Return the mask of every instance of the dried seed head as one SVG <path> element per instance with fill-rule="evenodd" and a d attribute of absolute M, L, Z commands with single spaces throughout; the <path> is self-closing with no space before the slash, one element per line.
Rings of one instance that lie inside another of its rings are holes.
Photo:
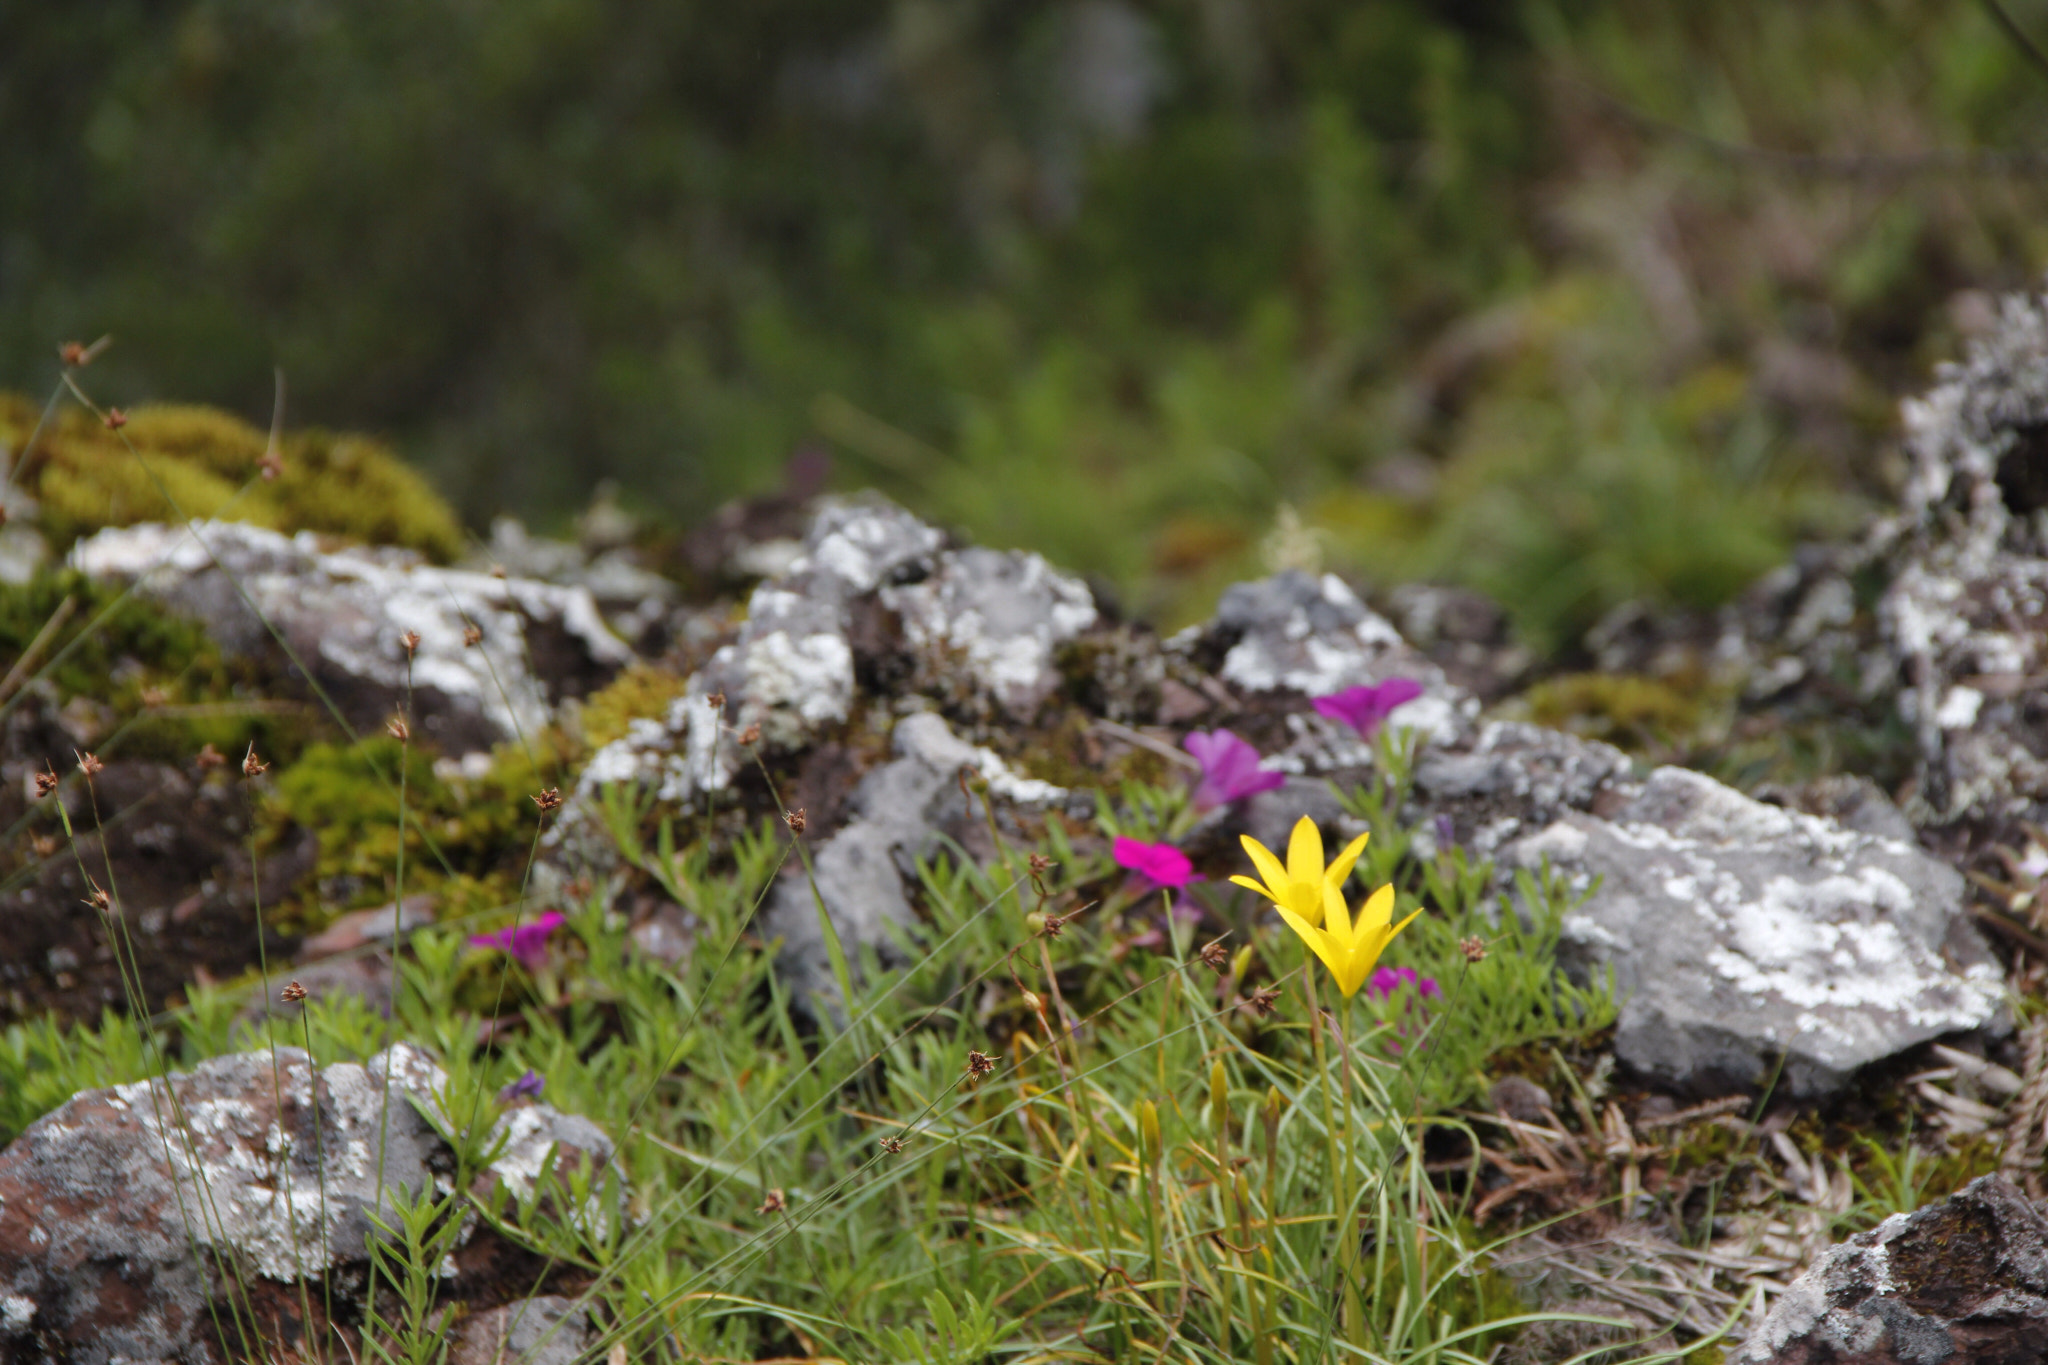
<path fill-rule="evenodd" d="M 97 911 L 104 912 L 110 909 L 111 903 L 109 894 L 88 878 L 88 893 L 84 903 Z"/>
<path fill-rule="evenodd" d="M 165 705 L 168 701 L 168 694 L 161 688 L 152 686 L 143 688 L 139 695 L 139 699 L 145 707 L 156 708 Z"/>
<path fill-rule="evenodd" d="M 280 1000 L 285 1003 L 297 1003 L 305 1000 L 308 995 L 306 988 L 294 978 L 280 993 Z"/>
<path fill-rule="evenodd" d="M 1033 853 L 1028 858 L 1027 862 L 1030 875 L 1035 879 L 1043 876 L 1055 865 L 1052 858 L 1043 854 Z"/>
<path fill-rule="evenodd" d="M 224 766 L 227 760 L 212 743 L 208 742 L 202 748 L 194 760 L 201 771 L 211 771 Z"/>
<path fill-rule="evenodd" d="M 1261 1017 L 1270 1017 L 1274 1012 L 1281 992 L 1271 987 L 1262 987 L 1253 991 L 1243 1002 L 1245 1006 Z"/>
<path fill-rule="evenodd" d="M 36 857 L 40 859 L 46 859 L 54 855 L 58 848 L 58 841 L 54 836 L 37 834 L 31 836 L 31 847 Z"/>
<path fill-rule="evenodd" d="M 34 784 L 37 800 L 48 796 L 58 788 L 60 780 L 54 772 L 46 770 L 41 772 L 37 772 L 34 777 Z"/>
<path fill-rule="evenodd" d="M 904 1148 L 903 1140 L 894 1136 L 885 1136 L 879 1140 L 879 1144 L 884 1152 L 892 1155 L 901 1153 Z"/>
<path fill-rule="evenodd" d="M 1220 976 L 1229 970 L 1229 955 L 1220 938 L 1205 944 L 1201 949 L 1199 955 L 1201 961 Z"/>
<path fill-rule="evenodd" d="M 1071 916 L 1063 917 L 1055 915 L 1048 915 L 1043 917 L 1042 923 L 1037 930 L 1038 934 L 1047 938 L 1058 938 L 1066 925 Z"/>
<path fill-rule="evenodd" d="M 1461 940 L 1459 945 L 1467 963 L 1474 964 L 1484 961 L 1487 956 L 1487 945 L 1481 937 L 1474 935 Z"/>
<path fill-rule="evenodd" d="M 722 692 L 715 692 L 706 696 L 706 702 L 710 709 L 722 712 L 726 704 L 726 695 Z"/>
<path fill-rule="evenodd" d="M 983 1053 L 978 1050 L 969 1050 L 967 1069 L 969 1077 L 977 1078 L 987 1076 L 995 1070 L 996 1060 L 993 1056 Z"/>
<path fill-rule="evenodd" d="M 65 343 L 61 346 L 59 352 L 62 363 L 69 368 L 79 368 L 89 363 L 91 356 L 83 344 L 74 341 Z"/>
<path fill-rule="evenodd" d="M 740 745 L 749 747 L 759 743 L 761 736 L 761 730 L 758 723 L 750 723 L 738 734 L 738 741 Z"/>
<path fill-rule="evenodd" d="M 89 752 L 81 753 L 74 751 L 78 766 L 89 778 L 95 776 L 104 771 L 104 763 L 93 754 Z"/>
<path fill-rule="evenodd" d="M 417 650 L 421 642 L 421 636 L 416 631 L 407 631 L 401 637 L 401 643 L 408 655 L 413 655 Z"/>
<path fill-rule="evenodd" d="M 129 419 L 123 410 L 117 407 L 113 407 L 108 410 L 103 420 L 106 427 L 111 430 L 118 430 L 126 425 Z"/>
<path fill-rule="evenodd" d="M 269 765 L 259 760 L 256 755 L 252 740 L 247 752 L 242 766 L 245 777 L 254 778 L 266 771 Z"/>
<path fill-rule="evenodd" d="M 805 832 L 807 820 L 804 808 L 798 807 L 785 813 L 785 820 L 792 833 L 800 836 Z"/>
<path fill-rule="evenodd" d="M 283 461 L 280 454 L 274 450 L 269 450 L 257 461 L 262 479 L 267 482 L 275 482 L 283 473 Z"/>
<path fill-rule="evenodd" d="M 387 722 L 387 730 L 389 734 L 403 744 L 409 743 L 410 737 L 410 731 L 409 726 L 403 717 L 394 717 Z"/>
<path fill-rule="evenodd" d="M 557 810 L 562 804 L 562 797 L 558 788 L 550 787 L 535 795 L 531 798 L 543 814 Z"/>
<path fill-rule="evenodd" d="M 464 630 L 463 639 L 465 647 L 475 647 L 480 644 L 484 634 L 481 627 L 471 623 Z"/>
<path fill-rule="evenodd" d="M 784 1191 L 780 1188 L 771 1188 L 767 1192 L 762 1205 L 755 1210 L 757 1214 L 781 1214 L 787 1211 L 787 1201 Z"/>
<path fill-rule="evenodd" d="M 491 577 L 502 580 L 509 578 L 508 570 L 501 564 L 493 564 L 490 570 Z"/>

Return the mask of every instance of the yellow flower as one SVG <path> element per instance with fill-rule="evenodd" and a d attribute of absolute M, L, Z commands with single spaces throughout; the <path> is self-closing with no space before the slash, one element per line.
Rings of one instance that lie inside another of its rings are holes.
<path fill-rule="evenodd" d="M 1324 910 L 1323 885 L 1342 887 L 1370 834 L 1360 834 L 1326 868 L 1323 861 L 1323 846 L 1319 830 L 1311 819 L 1303 815 L 1291 833 L 1286 866 L 1260 842 L 1246 835 L 1240 839 L 1264 881 L 1240 875 L 1231 877 L 1231 882 L 1259 893 L 1313 925 L 1321 923 Z"/>
<path fill-rule="evenodd" d="M 1278 907 L 1281 916 L 1327 966 L 1344 997 L 1352 998 L 1365 982 L 1388 943 L 1421 912 L 1416 910 L 1397 925 L 1390 924 L 1395 897 L 1392 885 L 1380 887 L 1360 906 L 1357 921 L 1350 920 L 1339 885 L 1325 882 L 1324 893 L 1326 927 L 1319 928 L 1283 904 Z"/>

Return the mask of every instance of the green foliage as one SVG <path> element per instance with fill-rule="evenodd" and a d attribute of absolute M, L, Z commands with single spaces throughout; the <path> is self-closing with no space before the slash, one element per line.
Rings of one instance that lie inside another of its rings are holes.
<path fill-rule="evenodd" d="M 1568 639 L 1608 604 L 1633 596 L 1712 603 L 1836 513 L 1836 492 L 1870 488 L 1888 400 L 1954 339 L 1946 304 L 1958 287 L 2022 283 L 2048 256 L 2039 182 L 1996 173 L 2000 153 L 2029 146 L 2048 97 L 2028 57 L 1977 7 L 1918 1 L 1485 7 L 1440 4 L 964 7 L 895 0 L 672 11 L 620 2 L 319 8 L 318 23 L 252 22 L 227 0 L 31 13 L 9 34 L 28 76 L 0 91 L 0 122 L 29 132 L 0 198 L 29 267 L 6 276 L 0 371 L 40 385 L 54 340 L 113 330 L 121 341 L 80 376 L 105 402 L 175 392 L 267 415 L 275 362 L 289 374 L 295 411 L 374 422 L 429 467 L 473 519 L 505 507 L 557 522 L 604 476 L 679 521 L 770 483 L 793 447 L 822 439 L 843 459 L 843 483 L 877 483 L 986 544 L 1023 544 L 1117 583 L 1133 606 L 1176 625 L 1248 569 L 1279 503 L 1303 508 L 1334 563 L 1376 575 L 1444 574 L 1496 591 L 1541 645 Z M 74 526 L 142 513 L 155 494 L 108 464 L 75 488 L 55 471 L 45 500 Z M 239 432 L 236 462 L 166 462 L 183 501 L 222 502 L 247 475 L 251 431 Z M 334 480 L 275 515 L 303 525 L 350 500 Z M 1944 154 L 1984 150 L 1989 174 L 1946 175 Z M 443 554 L 445 520 L 393 533 Z"/>
<path fill-rule="evenodd" d="M 389 449 L 365 437 L 311 430 L 290 432 L 278 442 L 283 471 L 272 481 L 258 477 L 269 437 L 229 413 L 197 406 L 152 406 L 136 409 L 120 433 L 109 431 L 91 414 L 71 404 L 62 405 L 29 449 L 43 408 L 23 396 L 0 392 L 0 446 L 8 449 L 11 476 L 40 501 L 40 524 L 59 549 L 101 527 L 180 520 L 177 515 L 243 521 L 286 532 L 317 531 L 373 543 L 405 546 L 446 561 L 461 553 L 463 536 L 452 512 L 417 471 L 402 463 Z"/>

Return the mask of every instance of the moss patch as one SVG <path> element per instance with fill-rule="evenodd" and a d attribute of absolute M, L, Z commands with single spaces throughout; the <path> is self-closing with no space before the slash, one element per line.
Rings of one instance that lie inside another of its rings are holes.
<path fill-rule="evenodd" d="M 390 902 L 396 894 L 400 830 L 398 779 L 403 764 L 406 791 L 405 894 L 435 894 L 441 919 L 506 905 L 518 894 L 535 831 L 536 811 L 530 797 L 545 784 L 521 747 L 509 744 L 496 751 L 489 771 L 476 780 L 437 776 L 431 756 L 416 747 L 405 751 L 396 740 L 381 735 L 356 745 L 316 744 L 276 777 L 262 812 L 262 838 L 280 842 L 294 825 L 315 830 L 321 845 L 314 876 L 302 895 L 278 909 L 279 922 L 295 930 L 314 931 L 345 910 Z"/>
<path fill-rule="evenodd" d="M 110 432 L 88 412 L 69 405 L 54 416 L 30 450 L 27 446 L 41 416 L 41 407 L 18 394 L 0 394 L 0 444 L 10 449 L 17 479 L 40 501 L 42 528 L 58 549 L 98 529 L 187 516 L 241 521 L 289 533 L 306 530 L 415 549 L 441 562 L 460 554 L 463 533 L 452 511 L 425 480 L 382 444 L 365 437 L 311 429 L 288 433 L 281 440 L 282 471 L 274 481 L 261 479 L 259 465 L 269 437 L 231 414 L 200 406 L 151 406 L 136 410 L 121 433 Z"/>

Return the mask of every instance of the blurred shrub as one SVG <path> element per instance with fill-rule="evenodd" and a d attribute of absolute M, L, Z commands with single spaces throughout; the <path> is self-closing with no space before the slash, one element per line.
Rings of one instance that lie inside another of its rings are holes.
<path fill-rule="evenodd" d="M 841 483 L 873 483 L 987 542 L 1031 545 L 1112 581 L 1170 625 L 1246 570 L 1279 503 L 1302 507 L 1338 564 L 1382 575 L 1448 574 L 1496 591 L 1541 640 L 1567 640 L 1608 603 L 1635 595 L 1710 601 L 1825 519 L 1831 493 L 1882 486 L 1889 401 L 1953 343 L 1956 292 L 2025 283 L 2048 257 L 2048 208 L 2034 164 L 2048 86 L 1981 8 L 1912 0 L 1491 6 L 1438 0 L 997 3 L 867 0 L 656 6 L 601 0 L 367 6 L 174 0 L 172 4 L 32 7 L 13 17 L 0 121 L 17 136 L 0 193 L 0 374 L 40 383 L 57 340 L 119 334 L 89 378 L 109 401 L 189 397 L 265 414 L 275 361 L 307 419 L 390 432 L 472 519 L 504 507 L 560 524 L 603 477 L 681 522 L 772 481 L 793 448 L 823 438 L 842 458 Z M 1589 299 L 1545 360 L 1489 337 L 1490 320 L 1537 314 Z"/>

